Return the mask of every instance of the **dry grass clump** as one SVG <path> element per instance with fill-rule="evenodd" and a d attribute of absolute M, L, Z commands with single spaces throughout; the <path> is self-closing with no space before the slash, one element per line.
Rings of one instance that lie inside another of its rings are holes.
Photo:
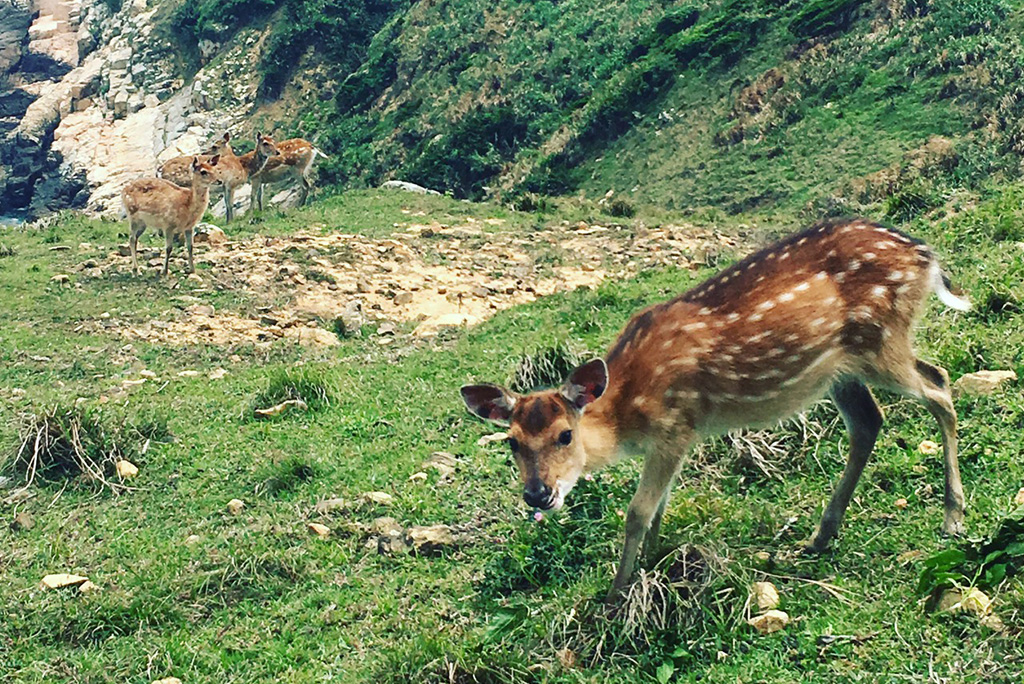
<path fill-rule="evenodd" d="M 588 351 L 577 347 L 568 342 L 561 342 L 553 346 L 537 350 L 519 357 L 508 385 L 515 392 L 525 393 L 560 385 L 576 367 L 593 357 Z"/>
<path fill-rule="evenodd" d="M 150 440 L 167 441 L 171 438 L 165 420 L 150 416 L 135 422 L 124 419 L 114 419 L 97 410 L 56 405 L 36 412 L 25 413 L 19 418 L 17 448 L 0 463 L 0 472 L 10 472 L 22 478 L 24 489 L 38 482 L 54 482 L 81 476 L 88 481 L 114 491 L 126 489 L 113 474 L 118 460 L 133 458 L 145 451 Z"/>

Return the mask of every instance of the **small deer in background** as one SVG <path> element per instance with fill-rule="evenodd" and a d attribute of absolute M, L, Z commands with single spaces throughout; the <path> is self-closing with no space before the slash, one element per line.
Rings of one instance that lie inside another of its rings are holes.
<path fill-rule="evenodd" d="M 165 238 L 165 253 L 162 275 L 168 275 L 169 261 L 175 235 L 184 235 L 188 258 L 188 273 L 193 273 L 193 229 L 205 212 L 209 202 L 209 186 L 222 182 L 218 156 L 214 156 L 207 163 L 194 156 L 191 167 L 192 177 L 189 188 L 184 188 L 167 180 L 158 178 L 142 178 L 131 182 L 122 189 L 122 199 L 130 225 L 130 248 L 133 273 L 138 274 L 137 247 L 138 238 L 148 227 L 162 231 Z"/>
<path fill-rule="evenodd" d="M 647 559 L 653 562 L 663 513 L 686 450 L 699 438 L 747 427 L 779 422 L 829 392 L 849 431 L 850 446 L 846 468 L 807 547 L 822 552 L 836 533 L 884 419 L 868 384 L 915 398 L 935 416 L 942 434 L 945 471 L 944 532 L 953 535 L 963 532 L 964 498 L 957 460 L 956 418 L 946 370 L 917 358 L 912 343 L 913 327 L 930 292 L 952 309 L 967 310 L 970 303 L 952 294 L 935 256 L 926 245 L 889 228 L 861 220 L 827 221 L 753 254 L 677 298 L 645 309 L 631 319 L 604 359 L 593 360 L 576 369 L 560 389 L 520 395 L 493 384 L 463 386 L 461 394 L 470 411 L 486 420 L 510 422 L 508 442 L 518 464 L 527 504 L 542 509 L 558 508 L 581 475 L 612 463 L 626 445 L 640 445 L 646 452 L 642 476 L 626 515 L 624 548 L 609 597 L 619 594 L 629 582 L 642 538 Z"/>
<path fill-rule="evenodd" d="M 222 138 L 218 139 L 207 152 L 200 156 L 200 161 L 207 161 L 213 156 L 220 156 L 221 175 L 223 179 L 225 206 L 225 220 L 230 223 L 234 218 L 234 191 L 250 180 L 251 176 L 262 170 L 269 159 L 280 154 L 272 138 L 257 131 L 255 140 L 256 144 L 253 150 L 237 157 L 230 144 L 231 137 L 229 132 L 225 132 Z M 191 168 L 192 156 L 181 156 L 170 159 L 158 168 L 157 175 L 184 187 L 190 187 L 192 177 Z"/>
<path fill-rule="evenodd" d="M 276 144 L 280 154 L 269 159 L 261 171 L 251 176 L 252 192 L 250 200 L 250 211 L 256 208 L 263 211 L 263 185 L 294 179 L 300 181 L 300 195 L 298 206 L 304 205 L 312 186 L 310 175 L 313 163 L 317 155 L 326 159 L 330 158 L 309 142 L 299 137 L 282 141 Z"/>

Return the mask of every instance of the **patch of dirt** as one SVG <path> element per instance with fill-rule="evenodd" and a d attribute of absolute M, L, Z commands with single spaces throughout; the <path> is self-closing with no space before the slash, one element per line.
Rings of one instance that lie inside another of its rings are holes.
<path fill-rule="evenodd" d="M 135 326 L 107 319 L 96 323 L 127 338 L 176 345 L 199 343 L 225 345 L 248 342 L 263 346 L 282 338 L 313 346 L 329 346 L 338 342 L 332 330 L 337 319 L 347 331 L 361 326 L 415 323 L 414 336 L 429 336 L 448 326 L 475 325 L 498 311 L 556 292 L 597 285 L 605 279 L 628 277 L 644 269 L 672 263 L 684 267 L 697 267 L 712 253 L 737 246 L 733 239 L 712 231 L 677 225 L 648 229 L 643 226 L 564 224 L 527 232 L 504 230 L 502 219 L 469 220 L 458 226 L 441 224 L 410 213 L 410 222 L 395 225 L 396 231 L 390 238 L 372 239 L 358 234 L 327 231 L 323 225 L 312 225 L 308 231 L 282 237 L 257 237 L 195 247 L 199 274 L 190 278 L 194 294 L 201 294 L 204 286 L 243 291 L 259 303 L 250 317 L 229 311 L 216 311 L 196 296 L 183 299 L 196 302 L 182 311 Z M 99 268 L 104 273 L 130 271 L 130 258 L 113 252 Z M 158 268 L 161 262 L 151 248 L 146 255 L 150 269 Z M 172 271 L 182 268 L 182 248 L 177 248 Z"/>

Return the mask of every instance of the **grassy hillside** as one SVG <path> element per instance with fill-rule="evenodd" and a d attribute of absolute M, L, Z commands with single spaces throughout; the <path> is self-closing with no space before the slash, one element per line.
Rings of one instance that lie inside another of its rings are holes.
<path fill-rule="evenodd" d="M 536 522 L 521 501 L 506 446 L 477 441 L 494 430 L 465 414 L 456 388 L 469 380 L 506 380 L 516 373 L 520 353 L 539 359 L 605 349 L 634 310 L 682 290 L 733 257 L 719 249 L 684 248 L 676 260 L 693 268 L 647 268 L 637 277 L 552 296 L 498 313 L 480 326 L 419 340 L 399 324 L 391 344 L 382 344 L 374 322 L 333 349 L 306 348 L 288 342 L 204 344 L 161 341 L 158 332 L 212 305 L 219 316 L 259 316 L 265 301 L 199 246 L 199 279 L 134 277 L 103 264 L 125 226 L 65 216 L 44 229 L 6 230 L 0 237 L 0 392 L 5 483 L 0 490 L 4 523 L 28 512 L 32 529 L 0 529 L 0 681 L 149 682 L 170 675 L 188 682 L 504 682 L 833 681 L 1021 681 L 1024 586 L 1017 576 L 976 575 L 970 564 L 952 575 L 989 593 L 1006 630 L 996 633 L 971 616 L 927 613 L 918 582 L 933 555 L 961 544 L 940 537 L 942 458 L 917 450 L 939 432 L 920 407 L 883 394 L 887 424 L 833 552 L 817 559 L 799 556 L 796 544 L 810 533 L 842 465 L 844 439 L 834 408 L 824 403 L 780 429 L 704 445 L 691 459 L 666 516 L 665 560 L 644 581 L 648 592 L 615 609 L 602 604 L 622 537 L 622 513 L 638 477 L 638 462 L 622 463 L 575 490 L 567 511 Z M 953 377 L 979 369 L 1024 369 L 1024 328 L 1020 324 L 1024 188 L 1010 183 L 908 223 L 906 229 L 932 242 L 976 309 L 961 315 L 931 303 L 918 335 L 924 355 L 948 368 Z M 438 198 L 359 193 L 341 195 L 297 212 L 230 229 L 234 240 L 265 234 L 268 246 L 297 232 L 398 239 L 416 254 L 435 254 L 454 240 L 483 256 L 490 236 L 506 232 L 528 246 L 545 226 L 600 221 L 599 213 L 563 202 L 550 214 L 517 213 Z M 1024 395 L 1016 382 L 990 398 L 958 398 L 970 533 L 982 537 L 995 530 L 1024 481 L 1020 444 Z M 116 452 L 141 468 L 128 489 L 113 492 L 87 477 L 52 470 L 21 499 L 12 489 L 23 475 L 9 461 L 37 417 L 58 405 L 66 425 L 80 425 L 84 452 L 104 463 L 104 476 L 117 483 L 107 459 Z M 755 580 L 773 581 L 794 624 L 766 638 L 746 626 L 748 585 Z M 378 540 L 371 528 L 382 515 L 402 527 L 448 524 L 455 544 L 414 554 Z M 55 571 L 85 574 L 99 587 L 91 593 L 40 590 L 40 578 Z M 292 395 L 306 398 L 311 408 L 260 421 L 252 412 Z M 369 256 L 327 255 L 369 269 L 372 289 L 388 283 L 375 251 Z M 464 232 L 411 239 L 404 228 L 416 221 Z M 629 241 L 667 219 L 644 215 L 619 229 Z M 423 464 L 438 450 L 455 456 L 450 473 Z M 747 237 L 771 235 L 787 224 L 748 225 Z M 108 269 L 98 278 L 76 270 L 89 257 Z M 309 533 L 310 521 L 332 530 L 326 539 Z M 246 504 L 237 516 L 224 508 L 235 497 Z M 290 298 L 287 278 L 275 306 Z M 149 340 L 129 331 L 154 330 Z M 71 273 L 67 285 L 50 278 Z"/>
<path fill-rule="evenodd" d="M 718 0 L 710 2 L 638 0 L 489 3 L 475 0 L 428 2 L 366 2 L 362 0 L 215 3 L 204 0 L 182 0 L 171 20 L 188 45 L 208 37 L 223 41 L 242 25 L 268 26 L 261 54 L 265 97 L 298 97 L 312 86 L 318 93 L 301 118 L 276 122 L 282 129 L 315 138 L 334 158 L 322 167 L 323 180 L 338 186 L 372 184 L 398 176 L 465 198 L 493 195 L 518 206 L 531 206 L 539 195 L 584 193 L 595 199 L 612 190 L 624 205 L 648 204 L 687 211 L 789 213 L 807 208 L 807 216 L 872 206 L 908 191 L 912 205 L 935 205 L 936 195 L 974 185 L 996 173 L 1016 178 L 1021 145 L 1019 75 L 1024 67 L 1021 4 L 1013 0 L 923 0 L 910 2 Z M 957 154 L 937 169 L 924 165 L 917 176 L 863 190 L 867 178 L 892 168 L 934 136 L 945 138 Z M 272 104 L 257 119 L 262 126 L 280 107 Z M 304 69 L 318 75 L 303 81 Z"/>

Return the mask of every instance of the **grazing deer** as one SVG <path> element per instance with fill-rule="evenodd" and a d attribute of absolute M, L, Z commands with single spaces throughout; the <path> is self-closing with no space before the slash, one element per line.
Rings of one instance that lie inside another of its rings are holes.
<path fill-rule="evenodd" d="M 642 537 L 648 560 L 653 560 L 661 519 L 685 452 L 698 438 L 755 425 L 771 424 L 795 413 L 829 391 L 847 426 L 850 442 L 847 465 L 807 549 L 822 552 L 836 532 L 882 425 L 882 413 L 867 384 L 898 392 L 921 402 L 937 420 L 942 434 L 945 471 L 945 534 L 962 533 L 964 500 L 957 459 L 956 417 L 946 370 L 916 358 L 911 333 L 928 294 L 934 291 L 944 305 L 963 311 L 970 303 L 951 294 L 935 256 L 926 245 L 891 229 L 859 219 L 823 222 L 746 258 L 688 292 L 635 314 L 612 346 L 606 360 L 596 359 L 576 368 L 560 389 L 520 395 L 493 384 L 464 386 L 460 392 L 470 411 L 487 420 L 510 422 L 508 442 L 516 458 L 527 504 L 543 509 L 558 508 L 581 475 L 611 463 L 626 445 L 641 445 L 647 452 L 642 475 L 626 516 L 624 549 L 609 597 L 617 595 L 629 581 Z"/>
<path fill-rule="evenodd" d="M 234 193 L 237 188 L 250 180 L 251 176 L 263 169 L 269 159 L 280 154 L 272 138 L 257 131 L 255 149 L 240 156 L 236 156 L 230 144 L 231 134 L 227 131 L 222 138 L 218 139 L 206 153 L 200 157 L 200 161 L 207 161 L 211 156 L 219 155 L 225 202 L 225 220 L 230 223 L 234 217 Z M 183 187 L 189 187 L 192 179 L 191 164 L 193 157 L 189 156 L 174 157 L 159 167 L 157 172 L 159 177 L 169 180 Z"/>
<path fill-rule="evenodd" d="M 158 178 L 143 178 L 130 182 L 122 191 L 122 199 L 130 224 L 130 248 L 133 273 L 138 274 L 137 247 L 138 237 L 149 227 L 160 230 L 164 233 L 166 246 L 162 275 L 167 275 L 174 236 L 183 234 L 188 254 L 188 273 L 193 273 L 193 228 L 207 209 L 209 198 L 209 186 L 221 182 L 218 156 L 214 156 L 207 163 L 194 156 L 192 163 L 192 179 L 189 188 L 184 188 L 167 180 Z"/>
<path fill-rule="evenodd" d="M 256 208 L 263 211 L 263 185 L 297 178 L 300 183 L 300 193 L 299 206 L 303 206 L 313 185 L 309 175 L 317 154 L 326 159 L 330 158 L 305 139 L 296 138 L 282 141 L 276 144 L 280 154 L 269 159 L 263 169 L 251 177 L 252 191 L 250 202 L 250 211 Z"/>

